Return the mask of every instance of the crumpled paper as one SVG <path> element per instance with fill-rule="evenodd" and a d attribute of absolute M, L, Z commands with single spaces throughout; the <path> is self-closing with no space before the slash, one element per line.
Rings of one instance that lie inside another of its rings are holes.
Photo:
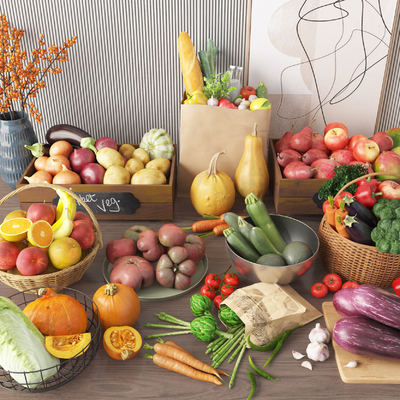
<path fill-rule="evenodd" d="M 320 312 L 303 298 L 292 288 L 289 285 L 281 286 L 277 284 L 270 284 L 261 282 L 236 290 L 220 304 L 231 308 L 245 324 L 245 338 L 249 335 L 252 342 L 256 345 L 261 346 L 266 344 L 279 334 L 285 330 L 294 328 L 300 324 L 304 325 L 322 316 Z"/>

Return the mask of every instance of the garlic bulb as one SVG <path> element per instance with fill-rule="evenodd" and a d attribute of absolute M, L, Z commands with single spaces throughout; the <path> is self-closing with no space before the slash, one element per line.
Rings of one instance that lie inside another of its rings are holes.
<path fill-rule="evenodd" d="M 331 335 L 328 329 L 321 327 L 319 323 L 317 323 L 315 327 L 311 331 L 309 335 L 309 338 L 310 342 L 330 343 L 329 342 L 331 338 Z"/>
<path fill-rule="evenodd" d="M 329 359 L 329 350 L 328 346 L 324 343 L 318 342 L 311 342 L 307 347 L 306 351 L 307 355 L 308 358 L 314 361 L 325 361 L 328 357 Z"/>

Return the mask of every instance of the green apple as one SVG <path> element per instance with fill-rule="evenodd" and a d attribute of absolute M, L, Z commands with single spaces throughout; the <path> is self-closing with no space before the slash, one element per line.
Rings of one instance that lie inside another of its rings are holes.
<path fill-rule="evenodd" d="M 400 157 L 400 146 L 398 147 L 396 147 L 391 150 L 392 151 L 399 155 Z"/>
<path fill-rule="evenodd" d="M 393 128 L 386 131 L 386 133 L 387 133 L 392 137 L 393 141 L 393 148 L 400 147 L 400 128 Z"/>

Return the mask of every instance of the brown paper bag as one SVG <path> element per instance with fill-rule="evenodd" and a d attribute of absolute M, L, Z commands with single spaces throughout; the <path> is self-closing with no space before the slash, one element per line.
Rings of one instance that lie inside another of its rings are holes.
<path fill-rule="evenodd" d="M 219 157 L 217 169 L 226 173 L 233 179 L 237 168 L 244 151 L 244 144 L 246 136 L 252 133 L 255 121 L 257 125 L 257 133 L 263 140 L 263 152 L 266 161 L 267 159 L 268 134 L 270 123 L 271 109 L 251 111 L 247 110 L 229 109 L 215 106 L 193 105 L 181 104 L 181 113 L 180 140 L 177 195 L 181 197 L 188 197 L 193 179 L 201 172 L 208 169 L 211 159 L 218 152 L 223 150 L 227 152 Z"/>

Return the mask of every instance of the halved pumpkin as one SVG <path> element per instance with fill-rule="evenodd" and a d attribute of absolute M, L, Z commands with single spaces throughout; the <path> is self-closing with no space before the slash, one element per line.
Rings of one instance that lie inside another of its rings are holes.
<path fill-rule="evenodd" d="M 139 351 L 142 345 L 142 340 L 141 336 L 137 330 L 130 326 L 115 326 L 107 329 L 103 336 L 103 345 L 108 355 L 113 358 L 117 360 L 126 360 L 131 358 L 135 356 Z"/>
<path fill-rule="evenodd" d="M 58 358 L 67 359 L 76 357 L 80 355 L 88 349 L 88 345 L 91 340 L 91 332 L 84 333 L 71 335 L 47 336 L 45 338 L 45 346 L 49 353 Z"/>

